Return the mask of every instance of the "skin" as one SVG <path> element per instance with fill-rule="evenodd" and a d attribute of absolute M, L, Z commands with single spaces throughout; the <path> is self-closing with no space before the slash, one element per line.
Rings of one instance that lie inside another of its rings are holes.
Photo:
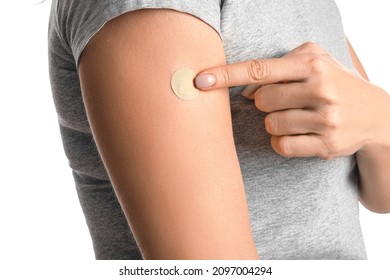
<path fill-rule="evenodd" d="M 249 85 L 243 92 L 244 96 L 254 100 L 254 105 L 260 110 L 269 114 L 265 118 L 266 131 L 271 134 L 271 145 L 276 152 L 285 157 L 318 157 L 328 160 L 334 158 L 356 154 L 359 171 L 359 186 L 360 200 L 367 209 L 379 213 L 390 213 L 390 139 L 390 97 L 383 89 L 370 83 L 363 68 L 350 43 L 348 42 L 350 53 L 355 67 L 360 73 L 354 73 L 343 66 L 317 44 L 305 43 L 281 58 L 252 60 L 205 70 L 197 75 L 210 74 L 215 77 L 215 84 L 201 90 L 213 90 L 232 86 Z"/>
<path fill-rule="evenodd" d="M 226 88 L 216 89 L 191 101 L 180 100 L 171 90 L 170 81 L 173 74 L 179 68 L 188 67 L 197 72 L 211 65 L 226 65 L 222 42 L 216 32 L 209 26 L 195 17 L 171 10 L 141 10 L 123 15 L 107 23 L 89 42 L 80 59 L 79 72 L 84 101 L 94 137 L 116 193 L 138 244 L 145 259 L 258 259 L 252 236 L 242 177 L 234 145 L 228 92 Z"/>

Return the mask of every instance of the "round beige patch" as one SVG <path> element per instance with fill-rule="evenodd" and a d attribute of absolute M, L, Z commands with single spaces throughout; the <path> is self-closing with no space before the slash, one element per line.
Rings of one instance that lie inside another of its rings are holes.
<path fill-rule="evenodd" d="M 192 70 L 188 68 L 181 68 L 176 71 L 173 75 L 171 81 L 171 87 L 176 96 L 184 100 L 191 100 L 195 99 L 198 95 L 199 93 L 198 89 L 195 88 L 194 85 L 193 81 L 196 76 L 196 73 Z"/>

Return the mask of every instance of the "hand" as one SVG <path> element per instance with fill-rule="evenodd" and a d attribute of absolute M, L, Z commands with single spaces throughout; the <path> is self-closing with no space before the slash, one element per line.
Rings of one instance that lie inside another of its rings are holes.
<path fill-rule="evenodd" d="M 383 117 L 387 111 L 382 103 L 388 103 L 387 94 L 382 90 L 340 64 L 328 53 L 319 46 L 313 43 L 305 43 L 281 58 L 264 59 L 254 60 L 209 69 L 201 72 L 195 80 L 196 86 L 203 90 L 251 84 L 241 93 L 248 98 L 254 99 L 256 108 L 269 114 L 265 118 L 265 128 L 271 135 L 271 145 L 276 152 L 286 157 L 308 157 L 315 156 L 327 159 L 350 155 L 379 140 L 378 135 L 383 134 Z"/>

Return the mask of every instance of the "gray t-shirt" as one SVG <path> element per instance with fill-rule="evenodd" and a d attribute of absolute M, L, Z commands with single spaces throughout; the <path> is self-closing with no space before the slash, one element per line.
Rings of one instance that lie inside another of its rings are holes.
<path fill-rule="evenodd" d="M 95 144 L 86 115 L 81 93 L 77 67 L 79 56 L 91 37 L 108 21 L 126 12 L 144 8 L 168 8 L 191 14 L 206 22 L 219 33 L 223 41 L 228 63 L 257 58 L 279 57 L 305 42 L 311 41 L 319 44 L 348 68 L 353 68 L 346 43 L 338 8 L 333 0 L 280 0 L 276 1 L 256 0 L 122 0 L 53 0 L 49 29 L 49 55 L 52 90 L 65 151 L 73 171 L 77 191 L 93 242 L 96 259 L 138 259 L 142 257 L 124 217 Z M 366 259 L 366 253 L 359 220 L 358 183 L 356 160 L 354 156 L 339 158 L 327 161 L 316 158 L 284 158 L 273 151 L 270 144 L 270 136 L 265 132 L 264 121 L 265 114 L 256 109 L 251 102 L 241 96 L 242 87 L 232 87 L 230 91 L 231 109 L 235 142 L 246 190 L 252 230 L 257 249 L 263 259 Z"/>

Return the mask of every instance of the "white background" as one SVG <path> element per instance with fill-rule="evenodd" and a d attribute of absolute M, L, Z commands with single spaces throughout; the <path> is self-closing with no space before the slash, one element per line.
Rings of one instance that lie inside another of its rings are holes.
<path fill-rule="evenodd" d="M 57 123 L 56 115 L 51 96 L 47 64 L 47 25 L 50 1 L 34 6 L 40 0 L 22 1 L 1 1 L 0 8 L 0 82 L 0 162 L 1 186 L 0 201 L 0 251 L 1 265 L 7 260 L 27 259 L 36 264 L 46 263 L 54 260 L 62 262 L 80 262 L 93 260 L 94 256 L 91 241 L 77 197 L 70 169 L 64 154 Z M 390 22 L 388 15 L 387 1 L 340 1 L 338 3 L 342 14 L 346 33 L 360 58 L 372 82 L 379 85 L 390 93 L 389 65 L 390 61 L 390 43 L 388 38 Z M 371 213 L 361 207 L 361 219 L 369 260 L 374 261 L 389 259 L 390 245 L 390 214 L 382 215 Z"/>

